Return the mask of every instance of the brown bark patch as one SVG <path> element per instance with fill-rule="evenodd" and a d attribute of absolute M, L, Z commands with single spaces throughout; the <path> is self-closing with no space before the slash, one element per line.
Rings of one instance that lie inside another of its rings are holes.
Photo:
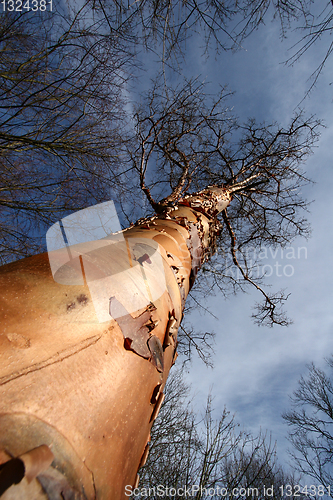
<path fill-rule="evenodd" d="M 7 338 L 11 343 L 14 347 L 21 349 L 27 349 L 31 346 L 31 342 L 29 338 L 26 337 L 21 334 L 20 334 L 12 332 L 6 334 Z"/>

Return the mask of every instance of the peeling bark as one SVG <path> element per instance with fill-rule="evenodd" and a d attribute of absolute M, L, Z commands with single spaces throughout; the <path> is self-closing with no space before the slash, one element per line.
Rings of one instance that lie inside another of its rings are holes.
<path fill-rule="evenodd" d="M 51 447 L 54 457 L 52 465 L 36 479 L 43 488 L 46 498 L 125 499 L 125 486 L 137 484 L 137 472 L 148 456 L 150 429 L 164 400 L 163 389 L 170 369 L 176 358 L 177 333 L 187 295 L 203 262 L 213 253 L 220 225 L 215 216 L 229 205 L 231 195 L 222 188 L 211 187 L 197 194 L 184 197 L 178 204 L 151 218 L 138 221 L 135 226 L 123 231 L 125 245 L 96 248 L 70 262 L 72 276 L 84 269 L 84 284 L 67 285 L 54 281 L 46 254 L 25 259 L 1 268 L 2 322 L 0 338 L 0 452 L 0 464 L 9 461 L 5 457 L 17 457 L 43 444 Z M 134 277 L 140 275 L 140 285 L 119 272 L 115 278 L 116 288 L 108 290 L 108 321 L 99 321 L 92 295 L 91 274 L 101 280 L 130 257 Z M 141 294 L 148 296 L 159 284 L 160 276 L 153 272 L 152 249 L 158 243 L 165 286 L 161 294 L 133 312 L 128 306 Z M 60 277 L 70 269 L 67 265 L 57 272 Z"/>

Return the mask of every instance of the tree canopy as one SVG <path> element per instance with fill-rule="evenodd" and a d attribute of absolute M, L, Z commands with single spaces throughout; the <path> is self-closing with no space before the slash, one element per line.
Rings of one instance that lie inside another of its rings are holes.
<path fill-rule="evenodd" d="M 122 54 L 121 50 L 92 30 L 85 32 L 79 20 L 49 13 L 29 13 L 21 14 L 9 12 L 0 16 L 0 105 L 1 231 L 2 244 L 1 253 L 1 263 L 40 251 L 44 247 L 38 236 L 46 230 L 50 224 L 66 213 L 109 198 L 109 187 L 118 185 L 119 159 L 125 138 L 121 120 L 124 115 L 122 93 L 123 78 L 122 68 L 126 61 L 127 54 Z"/>
<path fill-rule="evenodd" d="M 297 388 L 291 397 L 291 409 L 282 415 L 289 428 L 289 438 L 293 448 L 290 452 L 295 469 L 301 473 L 311 477 L 326 487 L 332 484 L 333 474 L 332 463 L 333 451 L 332 447 L 333 441 L 333 378 L 332 374 L 333 364 L 333 357 L 326 359 L 326 370 L 316 367 L 314 363 L 308 366 L 307 374 L 301 377 Z"/>

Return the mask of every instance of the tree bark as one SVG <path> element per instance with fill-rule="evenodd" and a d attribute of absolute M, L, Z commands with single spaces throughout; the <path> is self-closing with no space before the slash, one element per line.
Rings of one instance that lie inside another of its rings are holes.
<path fill-rule="evenodd" d="M 163 391 L 169 371 L 176 357 L 177 333 L 187 295 L 203 262 L 213 253 L 219 225 L 216 215 L 228 206 L 231 196 L 224 188 L 211 187 L 194 195 L 187 196 L 161 214 L 145 220 L 122 232 L 123 243 L 107 245 L 87 251 L 83 256 L 74 256 L 70 267 L 63 266 L 53 278 L 47 253 L 24 259 L 2 267 L 0 271 L 1 309 L 0 359 L 0 464 L 27 453 L 42 445 L 47 445 L 55 456 L 51 466 L 37 469 L 37 479 L 25 477 L 20 483 L 9 488 L 2 498 L 41 498 L 124 499 L 127 491 L 138 483 L 138 470 L 147 457 L 150 430 L 163 401 Z M 108 290 L 104 286 L 105 280 L 128 259 L 135 275 L 142 277 L 137 281 L 120 271 Z M 80 268 L 83 272 L 84 284 L 62 284 L 62 273 L 74 275 Z M 108 295 L 108 313 L 98 311 L 96 283 L 102 287 L 99 293 Z M 157 244 L 163 267 L 150 269 L 152 253 Z M 142 292 L 147 303 L 136 302 Z M 139 307 L 134 312 L 133 305 L 137 303 Z"/>

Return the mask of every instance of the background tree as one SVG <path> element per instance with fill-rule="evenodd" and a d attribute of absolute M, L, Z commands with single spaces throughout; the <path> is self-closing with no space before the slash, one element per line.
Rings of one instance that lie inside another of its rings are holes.
<path fill-rule="evenodd" d="M 315 86 L 333 50 L 333 43 L 331 40 L 331 35 L 333 23 L 333 1 L 313 2 L 310 0 L 300 0 L 291 2 L 287 6 L 286 13 L 282 7 L 282 16 L 280 15 L 282 31 L 283 36 L 285 36 L 290 25 L 291 18 L 295 19 L 297 23 L 295 28 L 301 35 L 298 40 L 291 49 L 292 55 L 287 59 L 286 64 L 292 65 L 301 59 L 306 52 L 314 47 L 320 51 L 315 60 L 320 62 L 309 76 L 310 83 L 304 97 L 308 96 Z"/>
<path fill-rule="evenodd" d="M 0 257 L 2 263 L 40 251 L 43 247 L 41 236 L 54 221 L 60 218 L 66 213 L 110 198 L 110 189 L 120 190 L 121 182 L 120 177 L 121 151 L 126 139 L 126 131 L 122 124 L 124 100 L 122 96 L 125 79 L 123 70 L 130 51 L 124 53 L 121 44 L 107 37 L 102 37 L 94 23 L 87 28 L 81 16 L 72 17 L 51 12 L 31 12 L 23 14 L 8 12 L 0 16 L 0 129 L 1 231 L 2 247 Z"/>
<path fill-rule="evenodd" d="M 147 0 L 132 3 L 120 1 L 111 7 L 102 0 L 91 0 L 87 3 L 93 10 L 106 20 L 110 33 L 115 32 L 126 37 L 127 42 L 144 47 L 151 54 L 157 55 L 165 67 L 181 70 L 180 60 L 184 59 L 186 45 L 191 37 L 200 36 L 204 55 L 208 55 L 211 49 L 215 49 L 218 55 L 222 51 L 231 49 L 235 50 L 240 49 L 245 38 L 267 21 L 278 19 L 281 29 L 281 37 L 286 38 L 292 29 L 300 34 L 291 49 L 292 54 L 285 63 L 292 65 L 297 61 L 314 45 L 318 48 L 318 42 L 321 41 L 320 48 L 321 56 L 317 56 L 318 65 L 309 76 L 310 84 L 306 94 L 308 95 L 315 85 L 333 49 L 333 43 L 330 39 L 333 19 L 333 5 L 331 0 L 314 1 L 310 0 L 248 0 L 221 2 L 211 2 L 204 0 L 200 2 L 190 1 L 183 3 L 164 1 L 151 2 Z"/>
<path fill-rule="evenodd" d="M 307 374 L 301 377 L 297 388 L 291 397 L 292 409 L 282 416 L 290 428 L 289 438 L 293 447 L 291 451 L 292 463 L 299 472 L 313 478 L 324 486 L 332 486 L 333 472 L 332 464 L 333 452 L 333 358 L 326 359 L 327 370 L 318 369 L 314 364 L 309 365 Z"/>
<path fill-rule="evenodd" d="M 211 498 L 221 498 L 221 489 L 224 488 L 222 496 L 226 498 L 265 498 L 264 488 L 273 487 L 271 498 L 281 498 L 280 485 L 295 484 L 294 478 L 284 472 L 277 462 L 274 446 L 266 435 L 254 437 L 239 426 L 233 416 L 225 409 L 218 419 L 214 419 L 213 398 L 209 395 L 203 418 L 193 411 L 189 394 L 189 387 L 184 381 L 180 370 L 171 372 L 165 392 L 165 399 L 160 416 L 151 431 L 150 451 L 147 462 L 140 474 L 140 493 L 138 497 L 155 499 L 159 498 L 156 485 L 162 485 L 164 490 L 174 488 L 174 492 L 186 486 L 190 488 L 194 485 L 200 487 L 198 491 L 193 490 L 192 497 L 198 500 L 207 496 Z M 185 497 L 181 489 L 178 494 L 172 495 L 176 499 Z M 240 492 L 241 487 L 246 489 Z"/>

